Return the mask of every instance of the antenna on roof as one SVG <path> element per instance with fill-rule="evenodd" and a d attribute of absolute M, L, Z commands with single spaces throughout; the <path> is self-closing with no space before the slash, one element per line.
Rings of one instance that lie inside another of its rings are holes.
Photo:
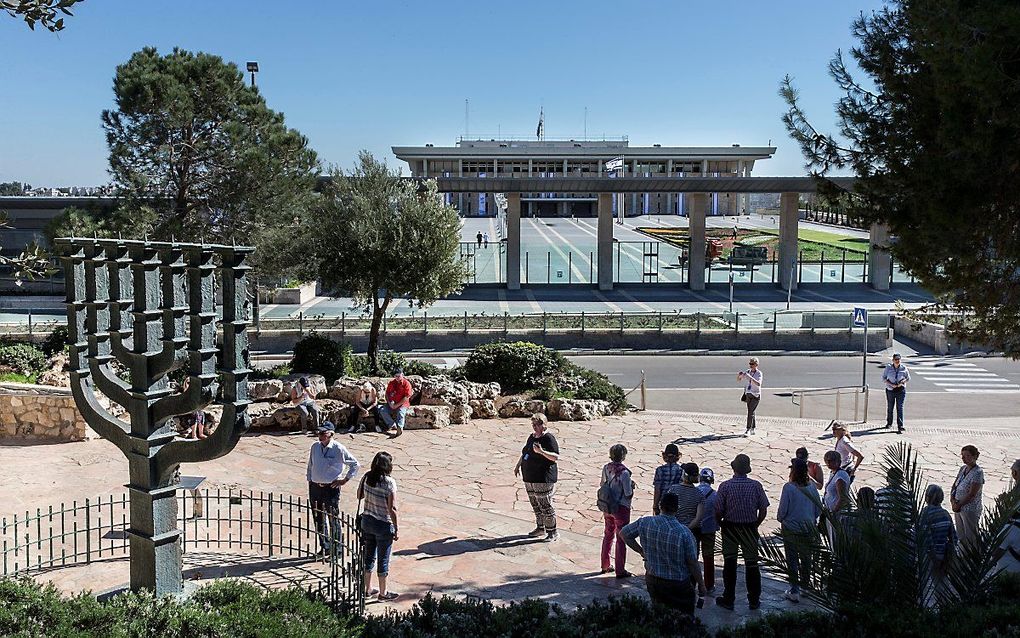
<path fill-rule="evenodd" d="M 465 128 L 464 137 L 467 138 L 469 137 L 469 102 L 467 98 L 465 98 Z"/>

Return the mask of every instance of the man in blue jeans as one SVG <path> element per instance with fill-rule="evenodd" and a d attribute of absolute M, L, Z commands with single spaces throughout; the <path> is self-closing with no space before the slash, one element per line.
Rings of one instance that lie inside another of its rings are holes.
<path fill-rule="evenodd" d="M 401 369 L 397 369 L 392 380 L 388 384 L 386 391 L 386 404 L 377 411 L 379 415 L 389 429 L 396 428 L 396 432 L 392 434 L 392 438 L 399 436 L 403 433 L 406 414 L 410 405 L 410 400 L 413 394 L 413 388 Z"/>
<path fill-rule="evenodd" d="M 882 378 L 885 385 L 887 404 L 887 420 L 885 428 L 892 427 L 894 403 L 896 409 L 897 431 L 902 434 L 904 428 L 903 407 L 905 396 L 905 386 L 910 380 L 909 372 L 901 362 L 901 356 L 898 352 L 892 355 L 892 364 L 884 369 Z"/>

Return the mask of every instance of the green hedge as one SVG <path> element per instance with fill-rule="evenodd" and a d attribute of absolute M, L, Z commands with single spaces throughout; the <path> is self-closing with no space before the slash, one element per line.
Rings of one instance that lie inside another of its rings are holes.
<path fill-rule="evenodd" d="M 312 331 L 296 343 L 294 347 L 294 352 L 290 365 L 291 370 L 296 373 L 320 374 L 324 376 L 327 383 L 331 383 L 338 378 L 345 375 L 352 367 L 352 357 L 350 345 L 330 338 Z"/>
<path fill-rule="evenodd" d="M 195 636 L 211 638 L 245 637 L 342 638 L 360 636 L 362 619 L 334 615 L 323 603 L 296 589 L 265 592 L 251 585 L 232 581 L 221 581 L 203 588 L 184 603 L 171 598 L 154 599 L 151 595 L 124 594 L 102 604 L 87 593 L 64 599 L 51 585 L 44 586 L 27 580 L 0 580 L 0 636 L 42 636 L 55 638 L 96 636 L 117 637 L 177 638 Z"/>
<path fill-rule="evenodd" d="M 6 368 L 15 373 L 28 376 L 35 375 L 45 367 L 46 356 L 42 350 L 36 346 L 28 343 L 16 342 L 12 343 L 0 343 L 0 369 Z"/>
<path fill-rule="evenodd" d="M 505 392 L 520 392 L 538 387 L 544 379 L 553 376 L 565 366 L 565 360 L 558 352 L 539 345 L 527 342 L 498 342 L 481 345 L 475 348 L 465 362 L 463 369 L 465 376 L 472 381 L 484 383 L 497 382 Z"/>

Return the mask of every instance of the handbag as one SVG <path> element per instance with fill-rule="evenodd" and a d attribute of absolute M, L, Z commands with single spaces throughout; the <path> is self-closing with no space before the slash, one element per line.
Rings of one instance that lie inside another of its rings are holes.
<path fill-rule="evenodd" d="M 746 403 L 747 401 L 747 396 L 746 392 L 742 392 L 740 399 L 740 401 Z"/>
<path fill-rule="evenodd" d="M 359 485 L 359 495 L 355 518 L 354 517 L 355 528 L 359 533 L 363 531 L 363 519 L 364 515 L 362 512 L 362 505 L 364 493 L 364 484 L 366 476 L 361 479 L 361 483 Z"/>

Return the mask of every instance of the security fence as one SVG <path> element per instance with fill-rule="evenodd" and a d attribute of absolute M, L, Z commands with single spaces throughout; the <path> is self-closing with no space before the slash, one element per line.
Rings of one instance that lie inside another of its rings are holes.
<path fill-rule="evenodd" d="M 306 577 L 301 585 L 335 606 L 363 612 L 365 600 L 362 584 L 363 564 L 360 537 L 353 516 L 344 513 L 324 515 L 333 547 L 327 552 L 322 551 L 309 502 L 301 497 L 243 490 L 218 490 L 179 490 L 178 495 L 178 528 L 183 552 L 196 551 L 254 552 L 272 559 L 297 559 L 314 567 L 303 572 Z M 105 559 L 125 558 L 129 555 L 130 503 L 127 494 L 88 498 L 5 518 L 0 521 L 3 576 L 27 574 L 86 565 Z"/>

